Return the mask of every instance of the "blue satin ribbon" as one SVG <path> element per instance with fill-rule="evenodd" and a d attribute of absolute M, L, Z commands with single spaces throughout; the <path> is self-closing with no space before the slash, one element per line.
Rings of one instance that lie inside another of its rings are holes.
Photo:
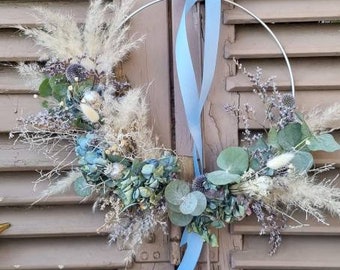
<path fill-rule="evenodd" d="M 177 34 L 175 49 L 177 73 L 189 130 L 193 140 L 193 156 L 195 176 L 203 174 L 203 143 L 201 125 L 201 115 L 203 107 L 209 93 L 215 71 L 219 37 L 221 8 L 221 0 L 205 0 L 205 36 L 203 66 L 203 71 L 201 87 L 199 91 L 196 79 L 189 47 L 186 25 L 186 17 L 191 8 L 196 4 L 197 0 L 185 0 L 185 3 Z M 181 245 L 188 244 L 182 261 L 177 270 L 193 270 L 197 263 L 203 244 L 203 240 L 198 234 L 189 232 L 185 230 L 182 237 Z"/>

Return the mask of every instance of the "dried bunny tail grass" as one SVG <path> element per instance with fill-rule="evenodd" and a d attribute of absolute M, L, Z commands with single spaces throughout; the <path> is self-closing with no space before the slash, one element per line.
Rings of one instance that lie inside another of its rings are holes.
<path fill-rule="evenodd" d="M 338 103 L 333 105 L 326 108 L 315 108 L 307 113 L 305 115 L 305 120 L 307 123 L 311 131 L 315 133 L 326 132 L 324 131 L 328 132 L 336 129 L 340 129 L 340 103 Z"/>
<path fill-rule="evenodd" d="M 295 208 L 299 208 L 305 212 L 305 213 L 314 217 L 320 222 L 327 224 L 324 216 L 322 212 L 326 210 L 332 215 L 340 217 L 340 189 L 335 187 L 333 183 L 335 179 L 331 180 L 324 180 L 316 184 L 316 179 L 312 176 L 293 174 L 289 174 L 288 176 L 275 178 L 276 183 L 277 183 L 271 193 L 271 197 L 269 198 L 268 202 L 282 203 L 287 206 L 288 209 Z"/>
<path fill-rule="evenodd" d="M 43 191 L 41 193 L 38 200 L 37 200 L 32 204 L 36 204 L 38 202 L 51 196 L 63 193 L 68 190 L 71 186 L 76 180 L 78 178 L 82 176 L 81 172 L 75 171 L 70 171 L 67 175 L 53 184 Z"/>
<path fill-rule="evenodd" d="M 26 86 L 33 90 L 37 90 L 43 79 L 43 75 L 42 75 L 40 66 L 36 63 L 24 64 L 26 63 L 19 63 L 17 67 L 17 69 L 20 75 L 24 80 Z"/>
<path fill-rule="evenodd" d="M 80 30 L 77 25 L 77 22 L 70 16 L 69 16 L 42 8 L 34 8 L 35 13 L 34 14 L 37 19 L 42 23 L 42 29 L 18 26 L 18 28 L 24 32 L 24 34 L 34 39 L 36 44 L 48 50 L 48 54 L 57 58 L 62 61 L 76 58 L 82 56 L 82 36 Z"/>
<path fill-rule="evenodd" d="M 118 99 L 113 96 L 114 90 L 113 88 L 105 90 L 104 95 L 103 111 L 104 123 L 101 128 L 102 133 L 105 134 L 105 138 L 109 143 L 114 142 L 117 138 L 116 134 L 123 131 L 137 144 L 137 151 L 136 155 L 141 158 L 157 157 L 160 153 L 159 149 L 156 149 L 156 145 L 155 140 L 152 135 L 152 130 L 148 127 L 149 112 L 148 105 L 146 101 L 145 92 L 146 90 L 139 88 L 135 88 L 128 91 L 126 95 Z"/>
<path fill-rule="evenodd" d="M 133 0 L 123 0 L 125 1 L 115 2 L 105 5 L 105 9 L 110 13 L 108 18 L 106 31 L 103 34 L 100 41 L 101 45 L 100 52 L 98 55 L 96 62 L 97 66 L 97 70 L 106 74 L 111 74 L 113 67 L 123 60 L 130 51 L 138 47 L 138 46 L 142 41 L 144 37 L 136 38 L 134 35 L 128 38 L 128 34 L 129 26 L 126 24 L 124 24 L 126 18 L 129 14 L 135 1 Z"/>

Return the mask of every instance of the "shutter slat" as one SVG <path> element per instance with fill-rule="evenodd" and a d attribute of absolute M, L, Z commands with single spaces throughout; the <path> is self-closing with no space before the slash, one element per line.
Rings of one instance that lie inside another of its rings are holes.
<path fill-rule="evenodd" d="M 291 57 L 334 56 L 340 55 L 340 37 L 339 32 L 340 28 L 340 24 L 285 24 L 283 25 L 275 25 L 269 26 L 277 36 L 284 47 L 287 53 Z M 225 50 L 225 58 L 273 58 L 282 57 L 281 53 L 277 45 L 263 27 L 256 25 L 241 25 L 236 27 L 236 39 L 234 43 L 227 43 Z"/>
<path fill-rule="evenodd" d="M 312 109 L 316 107 L 320 107 L 321 108 L 333 105 L 333 104 L 338 102 L 339 98 L 339 90 L 330 91 L 326 91 L 320 88 L 319 91 L 298 91 L 296 94 L 296 99 L 298 111 L 303 112 L 307 112 Z M 255 109 L 256 113 L 256 117 L 261 123 L 265 117 L 264 107 L 262 102 L 257 95 L 251 92 L 243 92 L 240 96 L 240 104 L 241 108 L 244 104 L 249 104 Z M 249 123 L 251 128 L 261 128 L 261 126 L 252 121 Z M 240 123 L 239 127 L 242 129 L 244 124 Z"/>
<path fill-rule="evenodd" d="M 244 236 L 244 251 L 235 251 L 231 257 L 231 264 L 233 268 L 239 269 L 301 269 L 311 270 L 314 269 L 339 269 L 339 251 L 340 253 L 339 237 L 315 236 L 311 237 L 297 236 L 283 236 L 283 241 L 277 253 L 269 257 L 268 252 L 270 248 L 268 242 L 268 236 Z"/>
<path fill-rule="evenodd" d="M 30 205 L 34 203 L 37 205 L 44 205 L 48 204 L 59 205 L 77 204 L 84 199 L 75 194 L 72 189 L 65 192 L 65 193 L 53 196 L 48 197 L 47 199 L 41 200 L 37 202 L 42 191 L 46 190 L 49 185 L 49 181 L 44 181 L 40 183 L 35 186 L 33 182 L 37 180 L 40 175 L 36 172 L 0 172 L 0 206 L 19 206 Z"/>
<path fill-rule="evenodd" d="M 321 223 L 310 217 L 306 221 L 306 214 L 301 212 L 302 213 L 294 213 L 294 218 L 307 226 L 301 227 L 295 222 L 287 218 L 288 222 L 287 226 L 284 230 L 282 234 L 285 235 L 340 235 L 339 219 L 334 217 L 327 217 L 326 222 L 330 225 L 328 226 Z M 232 224 L 231 229 L 233 234 L 259 235 L 261 227 L 257 221 L 255 215 L 247 217 L 242 221 L 237 223 Z"/>
<path fill-rule="evenodd" d="M 260 18 L 266 22 L 298 22 L 313 21 L 334 20 L 338 20 L 340 17 L 340 6 L 338 0 L 325 0 L 321 1 L 317 0 L 300 1 L 294 0 L 238 0 L 237 3 L 250 10 Z M 224 12 L 224 23 L 229 24 L 235 24 L 252 23 L 256 22 L 255 20 L 240 9 L 236 7 L 232 9 L 226 9 Z"/>
<path fill-rule="evenodd" d="M 71 205 L 67 206 L 47 206 L 41 207 L 37 206 L 33 206 L 29 208 L 25 207 L 20 208 L 16 207 L 1 207 L 1 221 L 10 221 L 12 227 L 0 235 L 1 238 L 37 237 L 61 236 L 90 235 L 97 235 L 97 230 L 104 222 L 103 212 L 99 212 L 93 213 L 90 205 Z"/>
<path fill-rule="evenodd" d="M 6 95 L 0 95 L 0 115 L 7 115 L 1 119 L 0 132 L 8 132 L 17 126 L 17 119 L 28 116 L 28 115 L 35 114 L 42 110 L 41 101 L 40 99 L 34 99 L 32 94 L 13 94 L 9 95 L 5 94 Z"/>
<path fill-rule="evenodd" d="M 26 85 L 24 81 L 20 76 L 17 71 L 14 67 L 0 67 L 0 94 L 12 94 L 21 93 L 19 94 L 28 93 L 34 93 L 36 92 Z"/>
<path fill-rule="evenodd" d="M 75 18 L 77 22 L 82 22 L 84 21 L 88 5 L 88 1 L 81 0 L 71 1 L 45 1 L 2 1 L 0 4 L 0 28 L 4 28 L 9 27 L 20 25 L 29 26 L 40 24 L 39 20 L 34 16 L 34 9 L 32 8 L 39 7 L 47 8 L 50 10 L 63 14 L 71 14 Z"/>
<path fill-rule="evenodd" d="M 319 57 L 317 58 L 295 58 L 291 59 L 291 63 L 295 81 L 296 90 L 338 90 L 340 86 L 340 77 L 335 70 L 340 70 L 340 59 L 337 57 Z M 262 70 L 264 80 L 273 76 L 275 77 L 274 81 L 275 81 L 280 91 L 285 90 L 289 90 L 291 86 L 287 67 L 283 59 L 260 59 L 252 60 L 244 59 L 239 62 L 250 72 L 255 74 L 256 68 L 260 67 Z M 242 71 L 238 71 L 237 75 L 226 78 L 226 89 L 229 91 L 252 91 L 252 85 L 246 75 Z"/>
<path fill-rule="evenodd" d="M 75 159 L 74 148 L 65 150 L 64 151 L 64 147 L 61 143 L 55 146 L 53 153 L 61 151 L 58 156 L 58 160 L 55 161 L 45 156 L 43 152 L 37 149 L 29 150 L 29 145 L 18 142 L 14 145 L 14 140 L 8 140 L 8 135 L 4 134 L 0 135 L 0 171 L 15 171 L 40 170 L 49 169 L 53 168 L 53 165 L 56 165 L 62 161 L 62 164 L 69 165 L 68 167 L 70 167 L 72 161 L 76 160 Z"/>
<path fill-rule="evenodd" d="M 78 237 L 50 238 L 44 238 L 8 239 L 1 239 L 0 252 L 0 270 L 17 269 L 33 270 L 36 269 L 114 269 L 120 267 L 122 268 L 126 265 L 124 259 L 128 256 L 128 251 L 120 250 L 114 245 L 108 246 L 105 237 Z"/>

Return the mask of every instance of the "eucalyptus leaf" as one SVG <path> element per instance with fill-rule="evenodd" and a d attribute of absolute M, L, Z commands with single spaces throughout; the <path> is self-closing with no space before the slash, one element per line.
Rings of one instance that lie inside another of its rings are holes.
<path fill-rule="evenodd" d="M 302 151 L 298 151 L 294 153 L 294 157 L 291 162 L 297 172 L 302 174 L 308 172 L 309 169 L 313 166 L 314 162 L 313 157 L 309 152 Z"/>
<path fill-rule="evenodd" d="M 184 181 L 180 180 L 176 180 L 169 183 L 166 188 L 165 191 L 164 195 L 166 200 L 170 203 L 175 205 L 179 205 L 182 203 L 183 199 L 190 191 L 190 189 L 189 184 Z"/>
<path fill-rule="evenodd" d="M 85 178 L 81 176 L 82 177 L 78 177 L 73 184 L 74 190 L 76 194 L 82 197 L 86 197 L 90 195 L 91 195 L 92 191 L 92 187 L 86 182 Z"/>
<path fill-rule="evenodd" d="M 269 145 L 275 148 L 280 148 L 280 146 L 278 140 L 278 132 L 275 128 L 271 128 L 268 133 L 268 139 L 267 137 L 268 142 L 268 146 Z"/>
<path fill-rule="evenodd" d="M 320 151 L 318 150 L 329 152 L 333 152 L 339 150 L 340 150 L 340 145 L 335 141 L 334 137 L 330 134 L 320 134 L 322 135 L 317 135 L 310 138 L 309 141 L 308 148 L 312 151 Z"/>
<path fill-rule="evenodd" d="M 67 96 L 67 93 L 69 84 L 66 80 L 64 76 L 56 75 L 58 76 L 56 76 L 49 78 L 49 84 L 51 87 L 52 91 L 52 95 L 55 99 L 59 101 L 63 101 Z"/>
<path fill-rule="evenodd" d="M 218 155 L 217 162 L 218 167 L 229 172 L 231 174 L 237 174 L 241 175 L 242 174 L 248 169 L 249 163 L 249 157 L 247 151 L 240 147 L 229 147 L 225 149 Z"/>
<path fill-rule="evenodd" d="M 233 183 L 238 183 L 241 177 L 240 175 L 236 174 L 229 173 L 225 171 L 219 170 L 218 170 L 206 174 L 206 177 L 209 182 L 215 185 L 225 185 Z"/>
<path fill-rule="evenodd" d="M 182 214 L 189 214 L 193 216 L 198 216 L 202 214 L 205 209 L 207 205 L 207 201 L 205 196 L 202 192 L 198 191 L 194 191 L 186 195 L 183 200 L 179 208 Z"/>
<path fill-rule="evenodd" d="M 177 213 L 181 213 L 179 205 L 175 205 L 168 202 L 167 203 L 167 208 L 172 211 Z"/>
<path fill-rule="evenodd" d="M 184 227 L 185 226 L 186 226 L 192 221 L 193 217 L 194 216 L 189 215 L 185 215 L 181 213 L 174 212 L 170 210 L 169 209 L 168 214 L 169 218 L 172 223 L 178 226 Z"/>
<path fill-rule="evenodd" d="M 289 151 L 296 146 L 301 142 L 302 138 L 301 124 L 299 123 L 290 123 L 287 125 L 282 129 L 278 132 L 278 142 L 279 144 L 284 150 Z"/>
<path fill-rule="evenodd" d="M 45 78 L 42 82 L 39 87 L 39 95 L 42 97 L 48 97 L 52 95 L 52 89 L 49 83 L 49 78 Z"/>

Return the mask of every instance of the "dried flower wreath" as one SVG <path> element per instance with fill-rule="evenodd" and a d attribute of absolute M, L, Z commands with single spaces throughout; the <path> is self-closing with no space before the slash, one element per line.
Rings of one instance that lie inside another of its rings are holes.
<path fill-rule="evenodd" d="M 106 212 L 104 224 L 98 231 L 110 232 L 110 241 L 121 240 L 133 250 L 149 232 L 154 231 L 157 225 L 166 226 L 165 218 L 167 213 L 172 223 L 179 226 L 187 226 L 188 230 L 198 233 L 207 242 L 216 247 L 218 238 L 210 231 L 210 227 L 221 228 L 227 223 L 238 221 L 251 214 L 255 214 L 264 231 L 270 231 L 271 254 L 275 252 L 281 241 L 280 233 L 286 223 L 287 218 L 293 218 L 289 213 L 294 209 L 300 209 L 325 224 L 324 210 L 340 217 L 340 189 L 334 187 L 333 180 L 316 181 L 316 177 L 320 172 L 331 169 L 331 165 L 315 169 L 311 152 L 320 150 L 330 152 L 340 149 L 339 145 L 330 133 L 328 122 L 334 120 L 333 111 L 339 111 L 339 106 L 322 111 L 315 111 L 304 116 L 296 110 L 295 98 L 291 95 L 279 93 L 272 79 L 262 82 L 260 69 L 254 75 L 246 72 L 255 87 L 254 91 L 263 102 L 270 129 L 261 134 L 252 134 L 249 129 L 249 121 L 255 120 L 253 108 L 247 104 L 242 109 L 226 105 L 226 110 L 242 120 L 245 126 L 243 147 L 228 147 L 219 154 L 216 165 L 221 169 L 196 177 L 191 184 L 177 179 L 178 159 L 172 152 L 158 147 L 147 124 L 148 108 L 145 99 L 145 91 L 117 78 L 114 72 L 116 65 L 123 60 L 127 53 L 138 46 L 140 39 L 128 38 L 128 26 L 126 22 L 133 0 L 122 1 L 120 5 L 94 0 L 90 5 L 84 25 L 79 26 L 72 18 L 46 10 L 38 9 L 37 14 L 44 24 L 41 29 L 20 27 L 22 31 L 48 52 L 48 57 L 41 63 L 22 63 L 18 68 L 21 75 L 25 77 L 32 87 L 39 90 L 39 96 L 45 109 L 39 113 L 20 120 L 18 128 L 11 133 L 20 140 L 49 154 L 59 146 L 58 153 L 66 152 L 66 157 L 51 172 L 43 173 L 36 183 L 45 180 L 53 182 L 41 195 L 41 199 L 60 193 L 72 186 L 77 194 L 83 197 L 94 196 L 96 200 L 94 206 Z M 77 165 L 65 176 L 62 172 L 75 161 L 67 162 L 72 153 L 76 154 Z"/>

